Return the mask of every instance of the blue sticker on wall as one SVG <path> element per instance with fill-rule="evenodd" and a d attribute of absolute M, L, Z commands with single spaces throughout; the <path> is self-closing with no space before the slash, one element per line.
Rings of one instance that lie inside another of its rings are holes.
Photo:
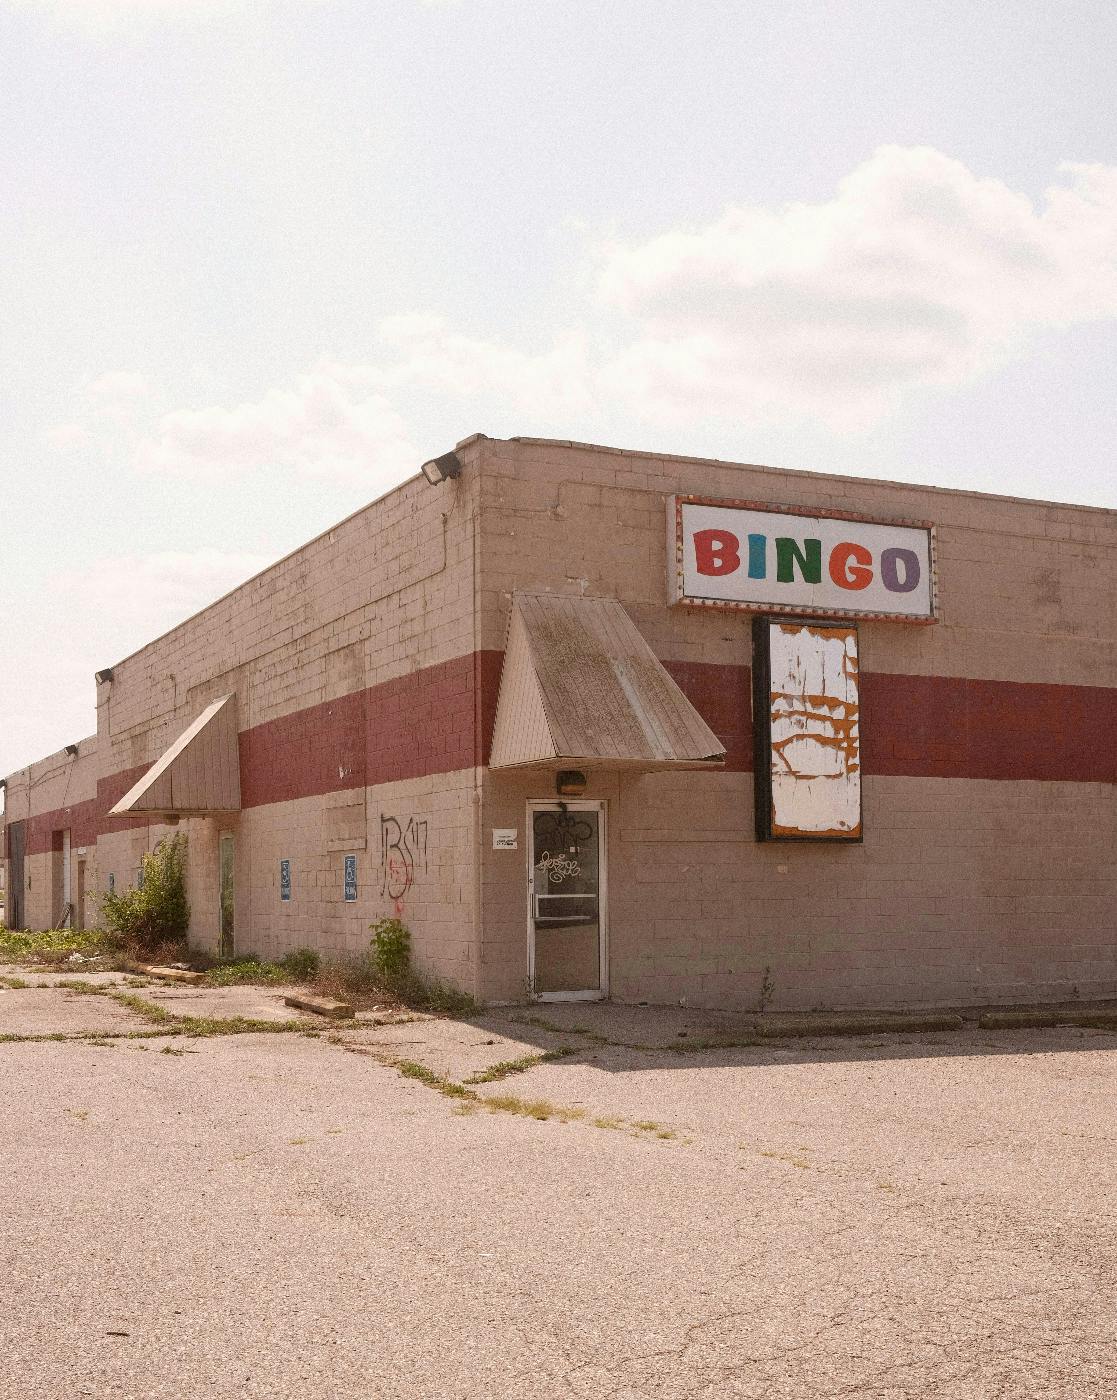
<path fill-rule="evenodd" d="M 291 897 L 291 872 L 289 859 L 281 859 L 280 864 L 280 897 L 282 901 L 290 901 Z"/>
<path fill-rule="evenodd" d="M 344 901 L 349 902 L 355 902 L 357 898 L 357 856 L 347 854 L 344 858 Z"/>

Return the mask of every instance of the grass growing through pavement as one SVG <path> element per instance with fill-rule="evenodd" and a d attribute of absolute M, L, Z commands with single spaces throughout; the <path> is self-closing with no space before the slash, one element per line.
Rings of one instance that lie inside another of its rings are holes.
<path fill-rule="evenodd" d="M 500 1061 L 468 1077 L 463 1083 L 472 1085 L 499 1081 L 513 1075 L 525 1072 L 543 1063 L 554 1061 L 576 1053 L 575 1047 L 564 1046 L 555 1049 L 513 1060 Z"/>
<path fill-rule="evenodd" d="M 575 1106 L 559 1105 L 545 1099 L 528 1099 L 508 1094 L 482 1095 L 467 1085 L 486 1082 L 486 1078 L 475 1076 L 461 1084 L 416 1061 L 382 1059 L 385 1063 L 395 1068 L 403 1077 L 415 1080 L 446 1097 L 458 1100 L 458 1113 L 473 1113 L 482 1109 L 494 1113 L 505 1113 L 539 1121 L 586 1122 L 595 1127 L 625 1131 L 636 1137 L 651 1135 L 660 1140 L 674 1140 L 678 1133 L 656 1122 L 629 1120 L 619 1115 L 606 1115 L 590 1118 L 585 1109 Z M 565 1047 L 559 1051 L 536 1057 L 524 1057 L 532 1062 L 528 1065 L 521 1061 L 503 1062 L 518 1066 L 513 1072 L 521 1072 L 546 1059 L 556 1059 L 573 1052 L 571 1048 Z"/>
<path fill-rule="evenodd" d="M 582 1107 L 559 1105 L 545 1099 L 529 1099 L 510 1094 L 480 1095 L 471 1085 L 493 1082 L 575 1053 L 576 1047 L 564 1046 L 540 1054 L 499 1062 L 459 1083 L 413 1060 L 392 1060 L 376 1056 L 406 1078 L 414 1080 L 456 1102 L 459 1113 L 485 1111 L 529 1118 L 536 1121 L 587 1122 L 599 1128 L 625 1131 L 636 1137 L 652 1135 L 661 1140 L 674 1139 L 678 1134 L 650 1120 L 633 1121 L 616 1114 L 591 1118 Z M 79 995 L 105 996 L 140 1016 L 152 1026 L 147 1030 L 66 1032 L 30 1034 L 0 1034 L 0 1043 L 77 1042 L 110 1048 L 114 1041 L 167 1037 L 204 1038 L 253 1033 L 298 1033 L 317 1039 L 322 1033 L 302 1020 L 273 1021 L 242 1017 L 203 1017 L 175 1014 L 154 1002 L 113 985 L 101 986 L 84 979 L 60 979 L 57 985 Z M 166 1046 L 161 1053 L 175 1055 L 187 1052 Z M 330 1043 L 342 1044 L 336 1031 L 329 1036 Z M 360 1053 L 370 1053 L 361 1046 Z"/>
<path fill-rule="evenodd" d="M 107 994 L 120 1004 L 134 1011 L 152 1023 L 168 1029 L 171 1033 L 194 1037 L 205 1037 L 252 1033 L 278 1033 L 308 1030 L 306 1022 L 294 1019 L 278 1021 L 241 1017 L 201 1017 L 171 1013 L 161 1006 L 133 993 L 107 989 Z"/>

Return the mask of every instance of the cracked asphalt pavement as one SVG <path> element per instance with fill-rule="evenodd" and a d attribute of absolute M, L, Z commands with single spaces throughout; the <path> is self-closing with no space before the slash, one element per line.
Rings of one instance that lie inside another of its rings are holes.
<path fill-rule="evenodd" d="M 650 1008 L 509 1008 L 462 1021 L 364 1016 L 340 1029 L 310 1018 L 293 1030 L 275 988 L 144 989 L 137 993 L 174 1015 L 245 1016 L 278 1023 L 273 1033 L 179 1035 L 105 993 L 83 995 L 23 970 L 32 987 L 0 990 L 4 1202 L 0 1217 L 0 1396 L 21 1400 L 243 1400 L 485 1397 L 668 1400 L 686 1397 L 1073 1400 L 1117 1396 L 1116 1034 L 1082 1029 L 875 1035 L 700 1049 L 699 1037 L 733 1038 L 731 1019 Z"/>

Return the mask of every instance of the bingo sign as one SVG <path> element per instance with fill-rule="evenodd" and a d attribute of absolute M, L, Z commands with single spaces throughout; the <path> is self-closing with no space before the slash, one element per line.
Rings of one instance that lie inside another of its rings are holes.
<path fill-rule="evenodd" d="M 347 854 L 344 858 L 344 902 L 355 902 L 357 898 L 357 856 Z"/>
<path fill-rule="evenodd" d="M 675 496 L 668 499 L 669 573 L 673 603 L 819 616 L 879 618 L 919 623 L 933 622 L 937 613 L 933 526 L 925 522 L 888 522 L 839 514 L 821 515 L 791 507 L 775 508 L 751 502 L 726 501 L 692 496 Z"/>

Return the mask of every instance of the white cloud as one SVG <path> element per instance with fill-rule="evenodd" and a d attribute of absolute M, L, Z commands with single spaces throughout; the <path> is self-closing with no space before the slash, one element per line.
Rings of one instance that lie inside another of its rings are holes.
<path fill-rule="evenodd" d="M 421 459 L 396 402 L 468 404 L 468 425 L 517 422 L 519 431 L 592 436 L 606 415 L 689 424 L 719 417 L 744 426 L 813 419 L 841 432 L 866 429 L 921 389 L 962 385 L 1026 350 L 1033 332 L 1117 315 L 1117 167 L 1074 165 L 1037 210 L 1027 198 L 931 149 L 884 147 L 844 179 L 830 201 L 777 208 L 735 208 L 702 229 L 669 231 L 634 246 L 613 245 L 602 254 L 597 303 L 573 309 L 575 330 L 530 352 L 456 331 L 438 316 L 414 313 L 382 320 L 370 363 L 324 363 L 253 402 L 170 412 L 139 442 L 134 459 L 143 470 L 191 476 L 283 469 L 378 493 L 414 471 Z M 95 381 L 85 393 L 101 415 L 116 411 L 121 425 L 147 389 L 141 377 L 118 372 Z M 73 424 L 57 429 L 60 446 L 73 445 Z"/>
<path fill-rule="evenodd" d="M 531 353 L 453 332 L 439 316 L 413 313 L 384 319 L 378 327 L 380 339 L 387 349 L 387 366 L 380 372 L 386 385 L 417 385 L 462 398 L 497 397 L 541 418 L 558 418 L 585 413 L 592 400 L 589 354 L 585 335 L 579 331 L 560 338 L 553 347 L 541 353 Z"/>
<path fill-rule="evenodd" d="M 684 419 L 713 412 L 739 419 L 809 415 L 846 429 L 865 426 L 886 413 L 905 389 L 964 383 L 1023 349 L 1032 331 L 1117 315 L 1117 169 L 1100 165 L 1064 167 L 1068 183 L 1048 191 L 1041 209 L 997 180 L 976 178 L 964 165 L 929 148 L 884 147 L 842 181 L 832 201 L 779 208 L 733 208 L 703 229 L 670 231 L 637 246 L 614 246 L 606 254 L 599 287 L 603 302 L 639 324 L 639 334 L 602 369 L 602 388 L 641 412 Z"/>
<path fill-rule="evenodd" d="M 61 605 L 72 611 L 75 599 L 81 599 L 81 610 L 96 635 L 88 638 L 105 657 L 117 659 L 194 614 L 271 563 L 272 556 L 204 548 L 193 552 L 159 552 L 102 558 L 81 569 L 64 571 L 52 581 L 52 591 Z"/>
<path fill-rule="evenodd" d="M 123 402 L 130 403 L 147 397 L 151 391 L 150 383 L 146 376 L 134 371 L 119 370 L 102 373 L 84 386 L 84 396 L 90 404 L 97 406 Z"/>
<path fill-rule="evenodd" d="M 79 423 L 67 422 L 45 429 L 40 435 L 42 441 L 50 450 L 63 454 L 80 451 L 90 446 L 93 441 L 92 435 L 84 425 Z"/>
<path fill-rule="evenodd" d="M 168 413 L 160 420 L 154 434 L 139 443 L 135 460 L 141 470 L 189 476 L 290 468 L 304 475 L 380 490 L 417 469 L 417 452 L 409 440 L 403 420 L 383 394 L 373 391 L 379 372 L 367 368 L 326 365 L 299 377 L 292 388 L 272 389 L 259 400 L 230 408 L 212 407 Z"/>

